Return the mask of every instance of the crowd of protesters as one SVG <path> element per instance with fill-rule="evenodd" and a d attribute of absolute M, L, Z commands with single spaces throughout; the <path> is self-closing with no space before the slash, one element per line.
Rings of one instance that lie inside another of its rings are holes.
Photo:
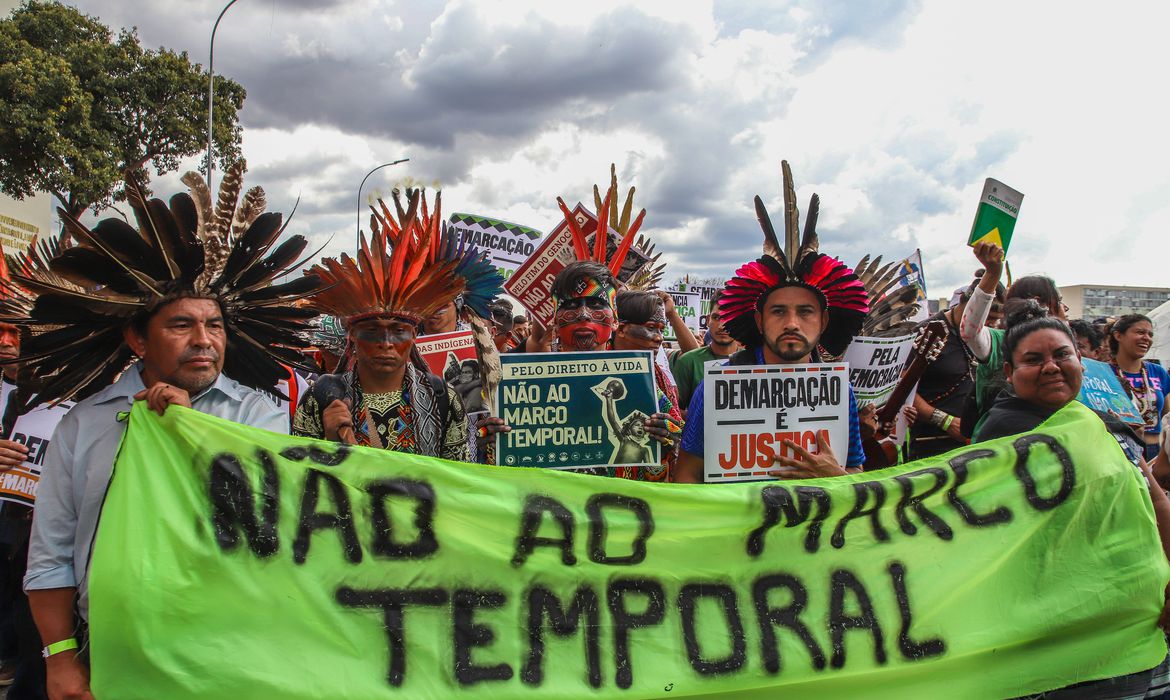
<path fill-rule="evenodd" d="M 785 254 L 764 212 L 765 255 L 742 265 L 712 299 L 703 337 L 694 337 L 656 280 L 633 282 L 622 265 L 643 218 L 617 217 L 616 179 L 604 199 L 597 195 L 599 227 L 592 243 L 569 217 L 576 257 L 551 284 L 556 313 L 547 328 L 503 297 L 502 278 L 482 253 L 447 239 L 439 205 L 417 190 L 374 209 L 373 235 L 354 256 L 322 259 L 300 281 L 276 283 L 277 275 L 291 269 L 304 240 L 279 245 L 280 216 L 243 211 L 228 212 L 231 234 L 197 192 L 162 201 L 133 200 L 142 233 L 111 219 L 90 229 L 69 219 L 70 243 L 10 256 L 0 317 L 0 361 L 4 361 L 0 470 L 36 463 L 42 473 L 34 507 L 7 501 L 0 510 L 5 569 L 0 584 L 0 683 L 12 682 L 9 699 L 89 697 L 85 623 L 88 613 L 86 578 L 91 542 L 124 424 L 116 416 L 138 400 L 161 414 L 172 404 L 277 432 L 461 461 L 494 462 L 493 437 L 510 429 L 498 410 L 469 424 L 470 416 L 491 409 L 487 378 L 501 353 L 648 351 L 653 353 L 657 411 L 618 421 L 609 390 L 601 403 L 614 432 L 627 436 L 615 465 L 588 470 L 599 477 L 701 483 L 704 454 L 703 369 L 711 362 L 737 365 L 802 364 L 840 355 L 860 330 L 871 299 L 850 268 L 819 250 L 814 231 Z M 947 329 L 942 351 L 922 376 L 909 409 L 910 433 L 897 461 L 913 461 L 1034 428 L 1079 395 L 1082 357 L 1107 362 L 1131 398 L 1143 425 L 1135 432 L 1107 414 L 1101 419 L 1135 466 L 1146 474 L 1159 524 L 1170 523 L 1170 472 L 1165 425 L 1170 374 L 1146 358 L 1156 329 L 1145 315 L 1069 320 L 1053 279 L 1033 275 L 1002 284 L 1004 251 L 993 243 L 973 247 L 981 270 L 933 320 Z M 863 443 L 873 431 L 849 390 L 849 442 L 834 449 L 821 437 L 815 448 L 788 443 L 769 470 L 771 479 L 833 477 L 870 469 Z M 477 355 L 441 375 L 432 372 L 414 347 L 420 336 L 464 330 L 474 334 Z M 1159 694 L 1166 683 L 1165 666 L 1105 682 L 1112 698 Z M 651 439 L 661 445 L 659 464 L 645 467 Z M 678 349 L 663 347 L 668 327 L 678 339 Z M 1077 689 L 1087 698 L 1105 690 L 1099 685 Z"/>

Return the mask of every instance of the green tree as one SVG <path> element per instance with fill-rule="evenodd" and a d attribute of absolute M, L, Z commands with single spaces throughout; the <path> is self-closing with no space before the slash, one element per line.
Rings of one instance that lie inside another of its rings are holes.
<path fill-rule="evenodd" d="M 30 0 L 0 22 L 0 112 L 4 117 L 0 133 L 0 190 L 19 199 L 41 190 L 53 194 L 73 216 L 92 206 L 96 211 L 124 197 L 119 183 L 126 172 L 145 182 L 150 167 L 159 175 L 175 170 L 182 159 L 206 151 L 206 106 L 207 72 L 183 52 L 142 49 L 135 28 L 116 34 L 97 20 L 61 3 Z M 238 114 L 247 93 L 233 80 L 216 76 L 213 141 L 220 168 L 239 158 L 240 130 Z"/>

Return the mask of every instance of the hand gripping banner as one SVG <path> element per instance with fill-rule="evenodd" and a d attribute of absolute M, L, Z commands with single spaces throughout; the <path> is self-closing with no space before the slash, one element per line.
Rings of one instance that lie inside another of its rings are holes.
<path fill-rule="evenodd" d="M 830 698 L 1007 697 L 1153 668 L 1167 652 L 1156 624 L 1170 570 L 1162 554 L 1146 484 L 1088 408 L 1072 403 L 1036 431 L 879 472 L 822 480 L 708 485 L 651 484 L 544 470 L 462 464 L 271 434 L 172 406 L 161 419 L 138 402 L 133 410 L 101 518 L 90 575 L 92 683 L 97 698 L 352 698 L 805 697 Z"/>

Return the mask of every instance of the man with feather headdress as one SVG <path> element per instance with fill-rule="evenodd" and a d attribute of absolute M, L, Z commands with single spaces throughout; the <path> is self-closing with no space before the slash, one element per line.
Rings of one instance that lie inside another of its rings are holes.
<path fill-rule="evenodd" d="M 551 290 L 555 305 L 552 333 L 552 347 L 558 351 L 604 351 L 613 347 L 620 329 L 625 349 L 652 349 L 644 343 L 648 334 L 655 349 L 662 343 L 661 332 L 668 319 L 660 297 L 650 292 L 627 294 L 630 304 L 618 304 L 618 286 L 631 291 L 649 289 L 660 279 L 663 269 L 649 244 L 636 236 L 646 213 L 644 208 L 631 223 L 634 188 L 630 187 L 620 219 L 618 215 L 618 191 L 615 165 L 611 165 L 611 183 L 604 197 L 595 184 L 594 193 L 598 224 L 592 246 L 562 197 L 556 198 L 570 230 L 576 259 L 555 276 Z M 667 387 L 673 394 L 673 380 L 667 381 L 664 368 L 654 362 L 654 369 L 659 390 L 659 411 L 642 419 L 640 427 L 648 437 L 662 443 L 662 464 L 657 469 L 619 466 L 589 470 L 594 473 L 638 480 L 666 481 L 676 456 L 676 436 L 682 432 L 681 408 L 662 390 Z M 486 440 L 496 433 L 510 430 L 501 417 L 491 417 L 481 423 L 480 438 Z M 646 263 L 627 271 L 623 267 L 636 240 L 641 244 L 640 256 Z M 531 335 L 524 344 L 512 352 L 539 352 L 541 341 Z M 619 234 L 616 247 L 610 245 L 609 227 Z M 637 327 L 642 331 L 640 340 L 634 340 Z M 637 303 L 644 295 L 649 297 L 646 304 Z"/>
<path fill-rule="evenodd" d="M 30 333 L 20 360 L 33 383 L 38 401 L 79 401 L 60 422 L 45 457 L 33 524 L 25 587 L 45 649 L 50 695 L 72 697 L 88 694 L 88 673 L 77 657 L 79 645 L 74 603 L 83 620 L 88 616 L 87 569 L 97 521 L 125 424 L 117 417 L 139 399 L 161 414 L 172 403 L 247 425 L 286 433 L 289 417 L 273 400 L 286 365 L 300 365 L 305 336 L 316 313 L 291 304 L 317 288 L 319 281 L 310 277 L 273 285 L 273 279 L 296 267 L 307 242 L 299 235 L 275 245 L 284 230 L 280 213 L 264 213 L 264 192 L 255 187 L 240 200 L 242 162 L 227 172 L 214 208 L 208 187 L 196 173 L 183 177 L 192 194 L 176 194 L 169 203 L 149 198 L 135 182 L 128 182 L 129 201 L 138 222 L 137 230 L 119 218 L 104 219 L 92 231 L 64 211 L 59 214 L 76 245 L 49 261 L 49 274 L 30 276 L 13 273 L 13 281 L 38 296 L 25 323 Z"/>
<path fill-rule="evenodd" d="M 460 395 L 431 372 L 413 345 L 421 324 L 460 295 L 475 317 L 489 316 L 487 306 L 503 281 L 499 273 L 476 248 L 457 242 L 455 235 L 441 232 L 441 197 L 436 196 L 434 213 L 429 212 L 421 190 L 408 190 L 405 210 L 398 192 L 394 193 L 395 216 L 382 201 L 373 210 L 371 243 L 362 237 L 357 261 L 344 254 L 339 259 L 327 258 L 311 270 L 327 286 L 312 297 L 313 305 L 343 321 L 348 345 L 335 374 L 320 376 L 294 415 L 293 434 L 462 461 L 468 460 L 466 416 Z"/>
<path fill-rule="evenodd" d="M 869 309 L 866 287 L 853 271 L 838 260 L 820 253 L 815 229 L 820 199 L 814 193 L 801 237 L 792 176 L 786 160 L 782 164 L 784 186 L 786 250 L 782 250 L 762 198 L 754 197 L 757 214 L 764 236 L 764 256 L 741 266 L 727 283 L 718 303 L 718 312 L 729 334 L 746 347 L 728 360 L 731 365 L 795 364 L 814 362 L 824 353 L 839 356 L 861 328 Z M 809 478 L 840 475 L 860 469 L 864 462 L 856 400 L 851 386 L 849 392 L 849 447 L 843 467 L 833 455 L 825 438 L 819 436 L 815 455 L 786 439 L 784 443 L 795 457 L 777 456 L 775 476 L 786 478 Z M 700 383 L 691 399 L 675 481 L 695 483 L 703 481 L 704 445 L 704 388 Z"/>

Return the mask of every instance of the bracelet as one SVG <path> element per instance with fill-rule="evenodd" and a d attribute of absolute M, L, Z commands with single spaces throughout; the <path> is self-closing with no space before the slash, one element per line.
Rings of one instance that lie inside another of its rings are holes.
<path fill-rule="evenodd" d="M 943 424 L 948 415 L 944 412 L 938 409 L 934 409 L 931 415 L 930 423 L 936 427 L 943 428 Z"/>
<path fill-rule="evenodd" d="M 79 646 L 77 639 L 72 637 L 55 642 L 48 645 L 42 649 L 42 656 L 46 659 L 54 655 L 65 651 L 77 649 Z"/>
<path fill-rule="evenodd" d="M 952 415 L 947 415 L 943 422 L 941 426 L 942 430 L 947 431 L 953 422 L 954 418 Z"/>

